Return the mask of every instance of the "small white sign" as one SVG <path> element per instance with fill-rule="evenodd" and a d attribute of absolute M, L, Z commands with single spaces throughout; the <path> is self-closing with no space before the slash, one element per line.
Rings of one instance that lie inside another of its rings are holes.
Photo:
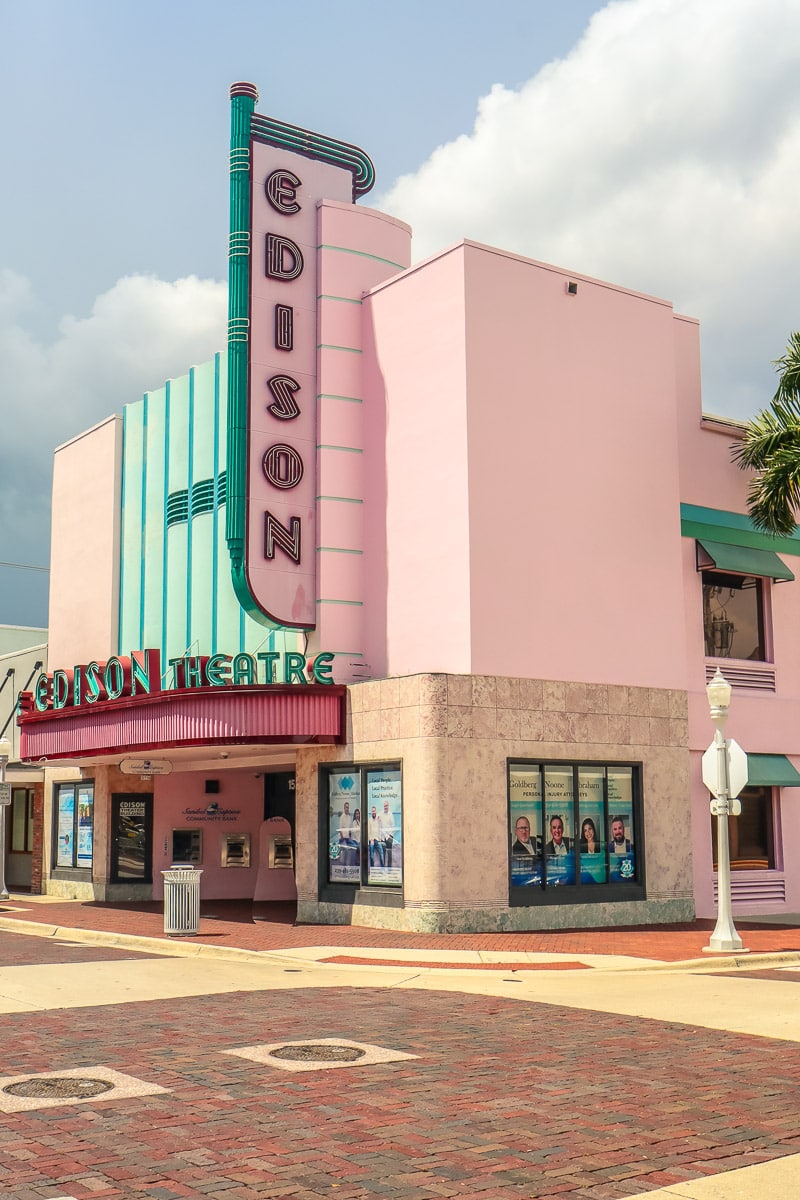
<path fill-rule="evenodd" d="M 120 761 L 119 766 L 120 771 L 125 774 L 154 775 L 165 775 L 172 772 L 172 763 L 166 760 L 136 759 L 131 758 Z"/>
<path fill-rule="evenodd" d="M 733 739 L 728 739 L 725 744 L 728 756 L 728 770 L 729 792 L 731 799 L 735 799 L 747 784 L 748 773 L 747 754 Z M 702 777 L 705 785 L 712 795 L 716 793 L 717 783 L 717 750 L 716 743 L 712 742 L 702 757 Z"/>
<path fill-rule="evenodd" d="M 11 802 L 11 785 L 7 783 L 0 783 L 0 806 L 10 806 Z"/>

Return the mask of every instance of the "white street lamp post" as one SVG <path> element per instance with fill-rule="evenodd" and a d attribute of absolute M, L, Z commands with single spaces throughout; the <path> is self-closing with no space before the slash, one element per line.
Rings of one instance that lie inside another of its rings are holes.
<path fill-rule="evenodd" d="M 718 669 L 706 688 L 712 722 L 715 726 L 714 745 L 716 761 L 716 784 L 714 790 L 715 799 L 712 803 L 712 811 L 717 817 L 717 860 L 718 912 L 716 926 L 704 951 L 709 952 L 743 951 L 743 942 L 734 925 L 732 911 L 730 860 L 728 817 L 734 805 L 740 804 L 731 795 L 730 776 L 729 745 L 724 736 L 724 728 L 727 720 L 732 688 Z"/>
<path fill-rule="evenodd" d="M 4 803 L 0 803 L 0 900 L 8 900 L 10 896 L 6 886 L 5 877 L 6 845 L 6 811 L 7 807 Z M 11 743 L 6 739 L 1 739 L 0 744 L 0 784 L 5 785 L 6 768 L 11 752 Z"/>

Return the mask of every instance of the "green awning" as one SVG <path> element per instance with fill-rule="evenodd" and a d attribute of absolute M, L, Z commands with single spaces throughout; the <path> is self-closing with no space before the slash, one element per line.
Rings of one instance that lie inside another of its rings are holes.
<path fill-rule="evenodd" d="M 697 545 L 704 553 L 710 561 L 702 562 L 702 557 L 698 550 L 697 561 L 698 570 L 714 567 L 721 571 L 739 575 L 747 575 L 768 578 L 775 580 L 794 580 L 795 576 L 782 561 L 775 552 L 743 546 L 716 542 L 697 538 Z"/>
<path fill-rule="evenodd" d="M 800 787 L 800 774 L 785 755 L 775 754 L 747 754 L 748 770 L 748 786 L 777 787 Z"/>

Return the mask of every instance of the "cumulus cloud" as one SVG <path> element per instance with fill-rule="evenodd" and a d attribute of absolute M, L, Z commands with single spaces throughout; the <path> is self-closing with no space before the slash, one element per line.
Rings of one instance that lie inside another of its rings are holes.
<path fill-rule="evenodd" d="M 15 272 L 0 270 L 0 359 L 3 363 L 4 386 L 0 398 L 4 411 L 2 447 L 0 451 L 0 519 L 4 531 L 2 560 L 46 565 L 49 557 L 48 532 L 52 454 L 57 445 L 139 398 L 144 391 L 159 387 L 165 379 L 185 373 L 191 364 L 206 361 L 225 344 L 227 286 L 220 282 L 189 277 L 169 283 L 150 276 L 127 276 L 97 298 L 87 317 L 64 316 L 55 338 L 49 344 L 31 331 L 37 303 L 27 280 Z"/>
<path fill-rule="evenodd" d="M 549 64 L 517 91 L 497 85 L 479 103 L 473 132 L 437 149 L 416 173 L 400 178 L 378 204 L 413 224 L 417 259 L 466 236 L 672 300 L 677 310 L 698 317 L 702 322 L 704 405 L 708 410 L 746 417 L 765 404 L 775 389 L 771 361 L 782 353 L 789 331 L 799 325 L 793 265 L 800 254 L 800 209 L 796 202 L 800 170 L 800 91 L 795 84 L 800 47 L 800 7 L 791 0 L 618 0 L 597 13 L 568 57 Z"/>

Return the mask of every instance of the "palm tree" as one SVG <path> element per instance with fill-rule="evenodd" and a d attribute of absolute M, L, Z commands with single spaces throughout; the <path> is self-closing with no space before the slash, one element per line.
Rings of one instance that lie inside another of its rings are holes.
<path fill-rule="evenodd" d="M 747 424 L 743 440 L 732 447 L 732 459 L 743 469 L 756 471 L 749 485 L 747 500 L 750 516 L 757 528 L 773 534 L 790 535 L 797 527 L 797 512 L 800 505 L 800 332 L 792 332 L 785 354 L 774 363 L 780 377 L 778 387 L 770 404 Z"/>

